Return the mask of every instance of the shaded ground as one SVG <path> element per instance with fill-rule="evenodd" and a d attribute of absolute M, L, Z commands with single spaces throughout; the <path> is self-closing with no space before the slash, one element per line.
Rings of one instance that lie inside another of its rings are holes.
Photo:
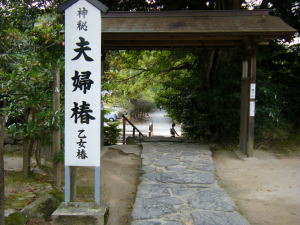
<path fill-rule="evenodd" d="M 225 151 L 218 151 L 214 153 L 214 160 L 216 168 L 216 172 L 219 179 L 227 192 L 236 202 L 240 210 L 252 225 L 300 225 L 300 153 L 288 156 L 279 156 L 271 152 L 261 151 L 255 151 L 255 157 L 247 159 L 243 161 L 237 158 L 233 152 Z"/>
<path fill-rule="evenodd" d="M 128 154 L 116 149 L 112 149 L 108 148 L 102 156 L 101 163 L 102 170 L 101 175 L 102 201 L 109 205 L 110 213 L 108 225 L 130 225 L 132 206 L 134 202 L 135 198 L 137 184 L 140 171 L 141 160 L 139 156 L 139 150 L 137 146 L 133 146 L 132 148 L 123 150 L 126 152 L 130 153 L 134 152 L 136 154 Z M 15 176 L 16 172 L 8 172 L 12 174 L 11 176 L 7 171 L 6 188 L 6 195 L 13 200 L 11 201 L 6 201 L 7 208 L 14 208 L 15 210 L 19 210 L 24 206 L 28 204 L 36 198 L 33 192 L 40 188 L 39 184 L 35 184 L 36 180 L 32 178 L 29 179 L 25 182 L 22 177 L 22 172 L 17 172 L 18 177 Z M 77 201 L 93 201 L 94 189 L 93 190 L 94 180 L 94 170 L 90 168 L 87 167 L 78 169 L 77 194 Z M 5 157 L 5 169 L 11 171 L 18 171 L 22 169 L 22 159 L 19 157 Z M 26 224 L 33 225 L 46 225 L 51 224 L 46 221 L 41 219 L 32 219 Z M 8 181 L 13 178 L 13 182 Z"/>
<path fill-rule="evenodd" d="M 109 216 L 108 225 L 129 225 L 131 220 L 131 213 L 133 204 L 135 199 L 137 184 L 140 173 L 141 160 L 138 155 L 139 151 L 137 146 L 132 146 L 132 150 L 137 149 L 137 154 L 128 154 L 115 148 L 108 148 L 102 156 L 101 161 L 101 194 L 102 202 L 109 206 Z M 79 168 L 78 170 L 77 197 L 77 201 L 93 201 L 94 193 L 93 186 L 94 179 L 93 181 L 94 171 L 90 168 Z M 124 152 L 130 150 L 125 147 Z"/>
<path fill-rule="evenodd" d="M 104 202 L 109 205 L 110 213 L 108 223 L 108 225 L 129 225 L 131 220 L 131 213 L 135 198 L 138 179 L 140 173 L 141 159 L 137 156 L 133 154 L 126 154 L 118 150 L 114 150 L 110 149 L 104 154 L 102 162 L 103 169 L 102 180 L 102 188 L 103 198 Z"/>

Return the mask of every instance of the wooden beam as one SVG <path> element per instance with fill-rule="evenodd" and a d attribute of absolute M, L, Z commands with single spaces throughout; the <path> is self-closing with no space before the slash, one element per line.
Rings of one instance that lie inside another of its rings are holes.
<path fill-rule="evenodd" d="M 268 16 L 270 12 L 271 11 L 267 9 L 264 9 L 260 10 L 207 10 L 186 10 L 164 11 L 109 11 L 101 16 L 104 18 L 115 18 L 122 17 L 120 18 L 133 17 L 167 17 L 165 16 L 172 17 L 179 17 L 194 16 L 199 17 L 216 16 L 220 17 L 229 16 Z"/>
<path fill-rule="evenodd" d="M 161 32 L 154 33 L 144 32 L 103 32 L 102 37 L 104 41 L 132 41 L 136 40 L 143 41 L 153 41 L 164 40 L 183 41 L 187 40 L 200 41 L 209 41 L 207 42 L 214 41 L 234 41 L 239 40 L 239 41 L 247 39 L 250 37 L 253 39 L 257 39 L 257 41 L 264 41 L 269 39 L 268 33 L 266 35 L 251 33 L 237 33 L 239 32 L 234 33 L 232 32 L 228 33 L 224 32 L 220 33 L 199 33 L 195 32 L 191 33 L 185 32 L 175 32 L 171 33 Z"/>
<path fill-rule="evenodd" d="M 152 49 L 157 48 L 155 49 L 172 48 L 174 47 L 183 48 L 208 47 L 229 47 L 242 46 L 242 41 L 227 41 L 217 42 L 211 41 L 213 42 L 203 41 L 181 41 L 177 40 L 163 41 L 140 41 L 135 41 L 103 41 L 103 48 L 106 49 Z"/>

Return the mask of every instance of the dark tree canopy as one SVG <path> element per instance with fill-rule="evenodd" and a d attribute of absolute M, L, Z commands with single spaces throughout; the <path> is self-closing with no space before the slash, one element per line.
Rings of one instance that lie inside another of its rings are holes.
<path fill-rule="evenodd" d="M 136 11 L 145 10 L 201 10 L 224 9 L 239 9 L 241 6 L 241 0 L 201 0 L 203 1 L 195 0 L 188 0 L 184 1 L 180 0 L 150 0 L 146 1 L 136 0 L 127 1 L 109 0 L 103 0 L 102 2 L 108 6 L 110 10 L 122 11 L 123 10 L 138 10 Z"/>

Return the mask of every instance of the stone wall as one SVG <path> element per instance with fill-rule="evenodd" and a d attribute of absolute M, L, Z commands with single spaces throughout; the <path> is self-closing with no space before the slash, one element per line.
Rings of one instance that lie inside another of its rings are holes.
<path fill-rule="evenodd" d="M 4 149 L 5 153 L 22 153 L 23 149 L 23 137 L 19 136 L 13 137 L 14 136 L 5 135 L 4 142 Z M 47 145 L 42 145 L 40 148 L 41 154 L 41 158 L 47 160 L 52 161 L 51 146 L 51 144 L 45 144 Z"/>

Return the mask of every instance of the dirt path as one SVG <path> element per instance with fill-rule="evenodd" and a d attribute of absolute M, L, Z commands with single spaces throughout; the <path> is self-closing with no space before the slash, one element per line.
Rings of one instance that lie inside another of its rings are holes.
<path fill-rule="evenodd" d="M 300 154 L 287 157 L 287 156 L 279 158 L 273 153 L 262 151 L 255 151 L 255 157 L 247 159 L 243 161 L 237 158 L 233 152 L 223 151 L 218 151 L 214 153 L 214 158 L 218 179 L 228 193 L 236 202 L 241 212 L 248 220 L 253 225 L 300 225 Z"/>
<path fill-rule="evenodd" d="M 109 216 L 108 225 L 129 225 L 131 221 L 131 213 L 135 198 L 138 179 L 140 173 L 141 159 L 137 156 L 133 154 L 126 154 L 118 150 L 114 150 L 110 149 L 103 155 L 102 159 L 102 183 L 103 201 L 109 205 L 110 214 Z"/>

